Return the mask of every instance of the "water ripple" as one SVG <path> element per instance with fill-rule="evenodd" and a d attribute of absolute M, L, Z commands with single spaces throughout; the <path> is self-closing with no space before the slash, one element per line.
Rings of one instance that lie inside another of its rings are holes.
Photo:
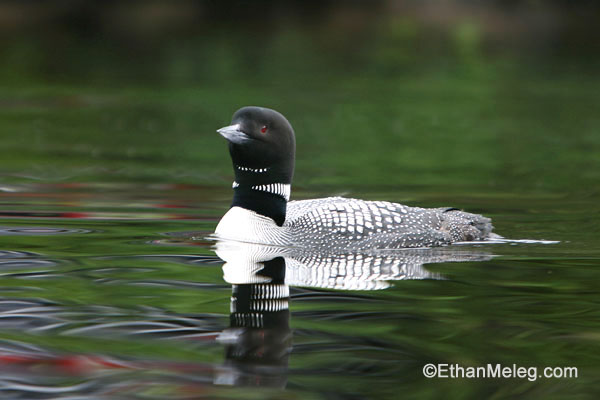
<path fill-rule="evenodd" d="M 94 232 L 92 230 L 82 229 L 63 228 L 47 227 L 0 227 L 0 236 L 41 236 L 54 235 L 77 234 L 81 234 Z"/>
<path fill-rule="evenodd" d="M 192 315 L 177 314 L 171 311 L 152 307 L 141 307 L 134 309 L 122 309 L 114 307 L 96 306 L 86 306 L 82 307 L 63 305 L 42 298 L 0 298 L 0 321 L 3 330 L 15 331 L 27 333 L 40 332 L 54 332 L 62 335 L 79 336 L 109 337 L 113 338 L 133 335 L 147 337 L 176 338 L 194 336 L 212 336 L 223 328 L 223 316 L 218 314 L 210 314 L 196 313 Z"/>
<path fill-rule="evenodd" d="M 0 260 L 7 258 L 10 259 L 18 258 L 35 257 L 39 256 L 40 255 L 32 252 L 19 251 L 5 250 L 0 250 Z"/>

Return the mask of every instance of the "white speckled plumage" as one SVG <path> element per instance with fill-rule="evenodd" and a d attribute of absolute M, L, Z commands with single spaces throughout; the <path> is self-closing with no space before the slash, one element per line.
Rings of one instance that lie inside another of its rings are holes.
<path fill-rule="evenodd" d="M 463 212 L 458 210 L 441 208 L 429 209 L 410 207 L 395 203 L 380 201 L 367 201 L 337 197 L 290 202 L 284 227 L 290 229 L 293 243 L 297 245 L 320 248 L 325 247 L 342 250 L 361 248 L 385 248 L 428 247 L 444 245 L 459 241 L 484 239 L 492 229 L 490 219 L 477 215 Z"/>

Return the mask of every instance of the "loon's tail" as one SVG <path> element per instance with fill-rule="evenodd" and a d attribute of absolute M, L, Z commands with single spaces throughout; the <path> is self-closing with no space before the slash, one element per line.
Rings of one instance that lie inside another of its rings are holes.
<path fill-rule="evenodd" d="M 478 214 L 469 213 L 453 208 L 443 210 L 445 218 L 443 224 L 443 229 L 449 232 L 453 241 L 467 241 L 480 240 L 492 238 L 501 238 L 501 236 L 492 232 L 494 228 L 492 224 L 491 219 Z"/>
<path fill-rule="evenodd" d="M 491 222 L 491 219 L 480 215 L 475 214 L 471 214 L 473 219 L 473 226 L 481 232 L 482 238 L 487 238 L 491 235 L 494 228 Z"/>

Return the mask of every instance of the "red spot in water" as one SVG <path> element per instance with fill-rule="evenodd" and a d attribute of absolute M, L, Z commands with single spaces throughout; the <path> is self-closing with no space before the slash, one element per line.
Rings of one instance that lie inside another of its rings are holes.
<path fill-rule="evenodd" d="M 0 355 L 0 362 L 3 363 L 21 363 L 30 362 L 35 359 L 32 358 L 32 357 L 16 355 L 8 354 L 4 355 Z"/>
<path fill-rule="evenodd" d="M 71 212 L 65 212 L 67 213 L 62 213 L 61 212 L 60 217 L 65 218 L 89 218 L 90 216 L 91 215 L 87 213 Z"/>
<path fill-rule="evenodd" d="M 91 366 L 87 363 L 85 358 L 80 356 L 67 356 L 62 358 L 57 358 L 55 361 L 56 365 L 63 369 L 63 371 L 72 375 L 78 375 L 89 371 Z"/>

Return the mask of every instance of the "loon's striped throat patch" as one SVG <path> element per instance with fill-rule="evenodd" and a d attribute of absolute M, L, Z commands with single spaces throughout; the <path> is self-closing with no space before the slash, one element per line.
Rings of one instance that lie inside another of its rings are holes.
<path fill-rule="evenodd" d="M 276 183 L 272 184 L 251 186 L 253 190 L 263 191 L 278 195 L 284 197 L 288 201 L 289 201 L 291 190 L 291 185 L 289 184 Z"/>
<path fill-rule="evenodd" d="M 251 189 L 270 193 L 278 195 L 282 197 L 287 201 L 289 201 L 291 192 L 291 184 L 276 183 L 272 183 L 274 184 L 256 185 L 252 186 Z M 238 182 L 234 181 L 232 185 L 234 189 L 240 186 Z"/>

